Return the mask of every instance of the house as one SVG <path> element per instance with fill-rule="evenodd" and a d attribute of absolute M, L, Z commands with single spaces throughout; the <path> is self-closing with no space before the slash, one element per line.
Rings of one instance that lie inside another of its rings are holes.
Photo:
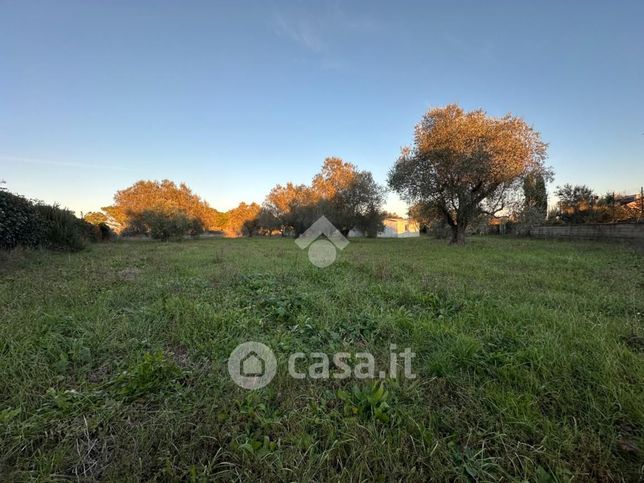
<path fill-rule="evenodd" d="M 420 235 L 420 227 L 418 223 L 411 219 L 406 219 L 399 217 L 391 217 L 385 219 L 383 222 L 385 226 L 383 231 L 378 233 L 378 237 L 398 238 L 417 237 Z"/>
<path fill-rule="evenodd" d="M 377 234 L 378 237 L 387 238 L 399 238 L 418 237 L 420 234 L 420 227 L 418 223 L 411 219 L 407 219 L 400 217 L 388 217 L 383 220 L 384 230 Z M 365 235 L 360 230 L 354 229 L 349 232 L 349 237 L 361 237 Z"/>

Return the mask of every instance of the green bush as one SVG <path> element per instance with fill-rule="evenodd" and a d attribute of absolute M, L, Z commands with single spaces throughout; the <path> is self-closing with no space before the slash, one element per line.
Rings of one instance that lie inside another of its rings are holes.
<path fill-rule="evenodd" d="M 70 211 L 54 205 L 36 204 L 35 207 L 40 219 L 42 231 L 41 245 L 47 248 L 66 251 L 78 251 L 84 248 L 88 240 L 96 240 L 96 236 L 93 225 L 90 224 L 78 218 Z"/>
<path fill-rule="evenodd" d="M 451 229 L 447 223 L 441 218 L 439 219 L 433 220 L 428 229 L 428 233 L 432 236 L 437 239 L 447 239 L 451 237 Z"/>
<path fill-rule="evenodd" d="M 201 221 L 197 218 L 191 218 L 190 224 L 190 228 L 187 234 L 193 237 L 196 237 L 201 234 L 205 232 L 204 227 Z"/>
<path fill-rule="evenodd" d="M 83 249 L 87 241 L 97 241 L 101 239 L 101 229 L 76 217 L 71 211 L 63 209 L 55 205 L 49 205 L 29 200 L 23 197 L 0 189 L 0 249 L 12 249 L 18 246 L 35 248 L 40 247 L 68 251 L 77 251 Z"/>
<path fill-rule="evenodd" d="M 158 210 L 147 210 L 130 217 L 128 225 L 124 231 L 123 235 L 144 235 L 149 236 L 154 239 L 165 241 L 172 240 L 182 240 L 186 235 L 196 236 L 203 232 L 203 226 L 199 220 L 189 216 L 183 212 Z"/>
<path fill-rule="evenodd" d="M 108 223 L 109 219 L 103 212 L 89 212 L 83 216 L 83 221 L 87 223 L 87 228 L 90 232 L 90 238 L 94 241 L 107 241 L 113 239 L 116 235 Z"/>
<path fill-rule="evenodd" d="M 13 194 L 4 190 L 0 190 L 0 249 L 12 249 L 19 245 L 27 247 L 35 247 L 39 245 L 41 241 L 42 235 L 41 223 L 38 212 L 32 202 L 21 196 Z"/>
<path fill-rule="evenodd" d="M 100 240 L 103 241 L 107 241 L 112 239 L 116 236 L 114 232 L 107 223 L 102 222 L 94 226 L 97 226 L 100 234 Z"/>

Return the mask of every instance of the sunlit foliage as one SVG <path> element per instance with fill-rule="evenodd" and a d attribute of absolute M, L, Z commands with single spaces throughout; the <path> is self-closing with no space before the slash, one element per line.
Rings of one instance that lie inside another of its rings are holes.
<path fill-rule="evenodd" d="M 366 234 L 374 236 L 382 227 L 382 221 L 385 215 L 382 208 L 384 201 L 385 190 L 375 182 L 370 172 L 358 170 L 356 166 L 336 157 L 330 157 L 325 160 L 320 172 L 315 175 L 310 186 L 288 183 L 284 186 L 278 185 L 269 193 L 264 204 L 264 218 L 275 226 L 275 220 L 279 220 L 282 233 L 300 234 L 320 216 L 324 215 L 346 236 L 352 228 L 356 228 Z"/>
<path fill-rule="evenodd" d="M 490 117 L 483 109 L 467 112 L 456 104 L 429 110 L 416 127 L 413 146 L 404 148 L 389 175 L 389 185 L 407 201 L 413 203 L 421 202 L 438 209 L 452 230 L 452 243 L 464 243 L 466 227 L 482 214 L 494 214 L 504 209 L 508 196 L 520 188 L 522 179 L 530 173 L 547 171 L 543 164 L 546 157 L 547 145 L 540 139 L 540 134 L 520 118 L 509 114 L 501 118 Z"/>
<path fill-rule="evenodd" d="M 221 229 L 221 213 L 212 208 L 186 185 L 182 183 L 178 185 L 169 180 L 157 181 L 146 181 L 142 180 L 125 189 L 118 191 L 114 197 L 114 205 L 102 208 L 107 214 L 124 227 L 128 225 L 132 218 L 145 211 L 174 212 L 180 212 L 191 218 L 196 218 L 207 229 Z"/>

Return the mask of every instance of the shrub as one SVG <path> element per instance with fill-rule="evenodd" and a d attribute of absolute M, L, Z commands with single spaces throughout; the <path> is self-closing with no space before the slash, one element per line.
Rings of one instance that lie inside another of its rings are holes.
<path fill-rule="evenodd" d="M 184 214 L 171 214 L 152 212 L 148 214 L 148 221 L 150 228 L 150 234 L 151 238 L 165 241 L 170 240 L 179 240 L 189 233 L 192 225 L 190 219 Z"/>
<path fill-rule="evenodd" d="M 448 239 L 451 235 L 451 229 L 445 221 L 441 218 L 433 221 L 430 225 L 428 229 L 429 234 L 437 239 Z"/>
<path fill-rule="evenodd" d="M 39 245 L 41 241 L 42 235 L 41 223 L 38 212 L 32 202 L 21 196 L 13 194 L 4 190 L 0 190 L 0 249 L 12 249 L 19 245 L 27 247 L 35 247 Z"/>
<path fill-rule="evenodd" d="M 200 220 L 197 218 L 191 218 L 190 227 L 188 234 L 193 237 L 197 237 L 198 236 L 204 232 L 204 227 Z"/>
<path fill-rule="evenodd" d="M 93 232 L 94 226 L 76 217 L 71 211 L 61 208 L 56 205 L 35 204 L 35 208 L 39 215 L 42 231 L 41 245 L 47 248 L 66 251 L 78 251 L 84 248 L 87 240 L 96 239 Z"/>
<path fill-rule="evenodd" d="M 0 249 L 12 249 L 18 246 L 35 248 L 39 246 L 52 249 L 68 251 L 77 251 L 83 249 L 88 241 L 98 241 L 105 238 L 103 228 L 94 225 L 78 218 L 71 211 L 63 209 L 56 205 L 48 205 L 30 200 L 4 190 L 0 190 Z M 106 226 L 108 233 L 112 231 Z"/>
<path fill-rule="evenodd" d="M 147 210 L 130 217 L 128 224 L 124 233 L 126 235 L 146 235 L 152 238 L 164 241 L 171 240 L 181 240 L 185 235 L 196 236 L 203 232 L 203 226 L 197 218 L 191 217 L 182 212 L 175 211 L 153 210 Z"/>
<path fill-rule="evenodd" d="M 86 226 L 89 231 L 90 238 L 94 241 L 106 241 L 111 239 L 116 235 L 108 223 L 109 221 L 108 216 L 101 212 L 90 212 L 84 215 L 83 221 L 92 226 Z"/>
<path fill-rule="evenodd" d="M 102 222 L 97 225 L 100 233 L 100 237 L 101 241 L 106 241 L 111 240 L 115 236 L 114 232 L 107 223 Z"/>

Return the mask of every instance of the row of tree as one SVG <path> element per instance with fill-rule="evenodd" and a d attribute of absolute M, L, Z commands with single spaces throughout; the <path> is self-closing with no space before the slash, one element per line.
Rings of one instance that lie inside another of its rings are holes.
<path fill-rule="evenodd" d="M 315 175 L 310 185 L 297 185 L 290 183 L 275 186 L 268 195 L 263 205 L 242 203 L 237 207 L 226 212 L 217 211 L 184 184 L 177 185 L 171 181 L 141 181 L 115 194 L 113 205 L 102 208 L 102 212 L 90 212 L 83 218 L 95 224 L 109 223 L 123 235 L 150 235 L 154 238 L 167 239 L 189 235 L 197 235 L 205 230 L 222 232 L 229 236 L 250 236 L 261 234 L 299 235 L 323 214 L 346 236 L 353 227 L 373 237 L 382 227 L 385 190 L 375 182 L 370 172 L 358 170 L 356 166 L 337 158 L 326 158 L 319 174 Z"/>
<path fill-rule="evenodd" d="M 389 173 L 388 186 L 411 205 L 409 215 L 426 226 L 440 221 L 450 232 L 452 243 L 463 244 L 467 229 L 484 218 L 494 217 L 501 213 L 520 223 L 543 223 L 548 212 L 546 183 L 552 179 L 552 171 L 545 164 L 547 148 L 539 133 L 520 118 L 509 114 L 499 118 L 490 116 L 483 110 L 465 111 L 456 104 L 440 108 L 430 109 L 416 126 L 413 144 L 404 148 Z M 242 203 L 231 211 L 219 212 L 183 184 L 177 185 L 171 181 L 141 181 L 115 194 L 113 204 L 99 213 L 89 213 L 84 219 L 95 224 L 107 224 L 124 234 L 144 234 L 163 239 L 199 234 L 204 230 L 221 231 L 230 236 L 265 234 L 299 235 L 323 214 L 346 236 L 353 228 L 372 237 L 383 227 L 385 189 L 374 181 L 372 174 L 338 158 L 326 158 L 319 173 L 315 175 L 309 185 L 289 183 L 273 187 L 262 205 Z M 603 221 L 609 212 L 613 220 L 630 216 L 614 196 L 596 197 L 588 187 L 566 185 L 557 189 L 559 203 L 548 219 L 564 222 Z"/>
<path fill-rule="evenodd" d="M 440 218 L 451 229 L 453 243 L 464 243 L 466 228 L 482 216 L 492 216 L 508 208 L 510 202 L 523 187 L 525 212 L 532 211 L 540 215 L 546 212 L 545 182 L 552 175 L 544 163 L 547 147 L 538 133 L 520 118 L 510 115 L 499 118 L 490 117 L 482 110 L 467 112 L 455 104 L 442 108 L 430 109 L 416 127 L 413 147 L 405 147 L 389 174 L 388 185 L 412 206 L 410 214 L 420 220 Z M 310 185 L 277 185 L 268 195 L 262 206 L 243 204 L 225 213 L 215 210 L 183 184 L 178 186 L 170 181 L 141 181 L 115 194 L 113 206 L 105 207 L 103 215 L 124 229 L 125 233 L 154 233 L 154 224 L 176 222 L 177 230 L 196 235 L 201 230 L 221 230 L 231 235 L 271 234 L 275 233 L 299 235 L 323 213 L 345 236 L 353 228 L 373 237 L 382 227 L 385 189 L 375 182 L 370 172 L 358 170 L 355 165 L 336 158 L 327 158 Z M 165 230 L 155 230 L 165 236 Z M 89 218 L 102 216 L 92 213 Z"/>
<path fill-rule="evenodd" d="M 408 214 L 422 224 L 429 225 L 439 222 L 450 230 L 452 243 L 463 244 L 468 227 L 501 213 L 515 222 L 527 224 L 544 223 L 548 214 L 546 183 L 552 179 L 552 170 L 545 165 L 547 146 L 536 131 L 522 119 L 509 114 L 500 118 L 490 116 L 482 110 L 466 112 L 456 104 L 428 111 L 416 127 L 413 145 L 404 148 L 388 175 L 388 185 L 412 206 Z M 183 184 L 177 186 L 169 181 L 141 181 L 115 195 L 115 204 L 104 209 L 105 213 L 130 232 L 153 232 L 152 224 L 180 216 L 181 225 L 187 233 L 196 234 L 202 229 L 221 230 L 230 235 L 280 234 L 298 236 L 323 214 L 346 236 L 352 228 L 372 237 L 382 228 L 386 213 L 382 210 L 386 189 L 375 182 L 370 172 L 358 170 L 356 166 L 333 156 L 325 160 L 322 168 L 309 185 L 289 183 L 275 186 L 267 196 L 263 205 L 243 203 L 224 214 L 215 210 Z M 564 185 L 555 191 L 560 201 L 548 219 L 563 222 L 604 221 L 609 211 L 614 218 L 628 215 L 614 197 L 596 197 L 588 187 Z"/>
<path fill-rule="evenodd" d="M 557 187 L 555 194 L 558 198 L 557 206 L 548 215 L 549 222 L 571 223 L 577 224 L 582 223 L 635 222 L 644 221 L 644 198 L 643 194 L 629 196 L 613 193 L 607 193 L 603 195 L 597 195 L 590 187 L 583 185 L 574 185 L 567 184 Z"/>

